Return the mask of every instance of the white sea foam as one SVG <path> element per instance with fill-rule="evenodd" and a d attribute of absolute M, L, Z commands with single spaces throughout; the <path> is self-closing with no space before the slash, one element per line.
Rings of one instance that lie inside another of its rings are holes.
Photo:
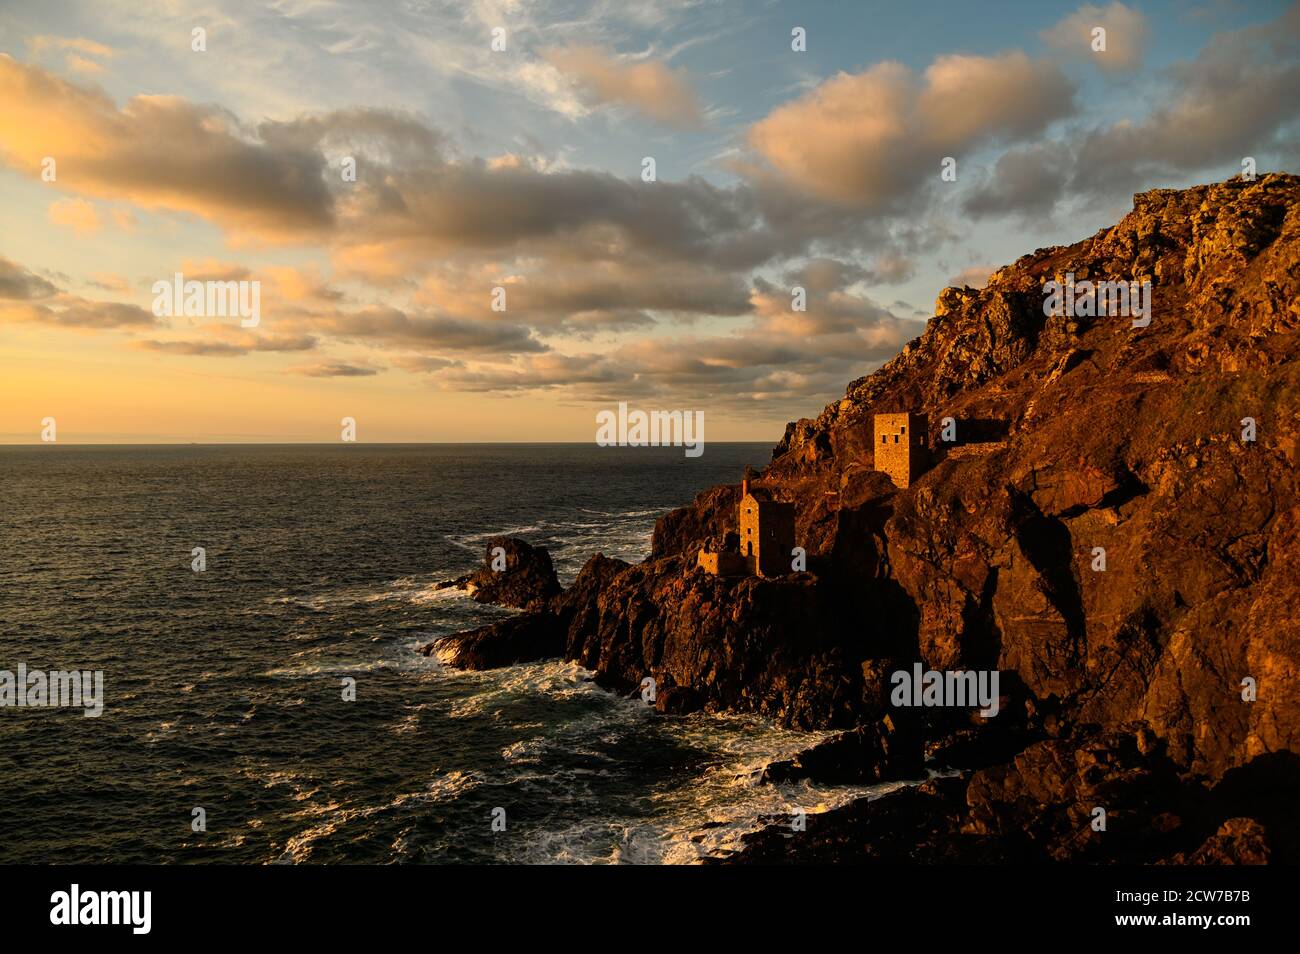
<path fill-rule="evenodd" d="M 499 748 L 492 784 L 518 788 L 523 797 L 559 806 L 545 825 L 512 829 L 512 838 L 493 841 L 502 860 L 536 863 L 690 863 L 737 849 L 744 835 L 800 809 L 809 814 L 831 810 L 863 797 L 873 798 L 908 784 L 823 786 L 806 783 L 757 785 L 763 767 L 815 744 L 830 733 L 798 733 L 749 716 L 659 717 L 638 698 L 621 698 L 596 686 L 590 673 L 575 663 L 555 660 L 470 673 L 446 667 L 455 650 L 439 650 L 429 659 L 414 650 L 452 628 L 467 629 L 504 615 L 501 610 L 476 604 L 460 589 L 433 589 L 439 577 L 395 579 L 381 590 L 345 589 L 317 598 L 321 607 L 399 600 L 429 608 L 431 632 L 382 642 L 376 650 L 361 642 L 355 658 L 341 659 L 338 645 L 309 650 L 266 675 L 290 679 L 395 668 L 444 686 L 440 702 L 410 708 L 389 727 L 400 735 L 419 733 L 422 720 L 487 720 L 496 725 L 509 724 L 519 737 Z M 311 800 L 299 817 L 307 824 L 285 844 L 281 861 L 311 860 L 315 846 L 380 813 L 463 796 L 488 781 L 480 771 L 464 771 L 436 776 L 426 790 L 406 793 L 373 805 Z M 630 511 L 618 514 L 586 511 L 611 520 L 608 525 L 581 519 L 550 524 L 548 537 L 559 573 L 573 572 L 595 550 L 635 561 L 649 551 L 649 526 L 639 521 L 659 511 Z M 621 795 L 640 746 L 656 744 L 656 738 L 686 754 L 684 763 L 637 773 L 638 795 Z M 543 527 L 530 525 L 468 536 L 452 542 L 479 555 L 481 548 L 470 545 L 497 535 L 536 533 Z M 421 850 L 421 840 L 403 832 L 392 848 L 408 856 Z M 533 722 L 528 715 L 536 711 L 564 714 Z"/>
<path fill-rule="evenodd" d="M 451 801 L 483 784 L 484 776 L 476 772 L 451 771 L 434 777 L 423 790 L 399 794 L 388 801 L 366 805 L 347 805 L 334 801 L 321 804 L 310 804 L 289 817 L 321 820 L 299 832 L 287 840 L 283 851 L 277 860 L 278 863 L 301 863 L 310 861 L 316 844 L 330 839 L 341 830 L 352 823 L 397 810 L 413 808 L 423 803 L 435 803 Z"/>
<path fill-rule="evenodd" d="M 797 733 L 752 716 L 695 714 L 684 718 L 661 718 L 638 699 L 621 698 L 596 687 L 587 671 L 573 663 L 555 661 L 495 671 L 484 682 L 454 717 L 480 717 L 504 707 L 511 696 L 530 692 L 559 699 L 602 698 L 606 703 L 537 736 L 519 740 L 501 751 L 503 762 L 516 773 L 508 777 L 514 785 L 555 800 L 557 787 L 585 810 L 573 813 L 573 821 L 501 841 L 506 860 L 525 863 L 694 863 L 738 849 L 744 836 L 800 809 L 809 815 L 835 809 L 861 798 L 879 797 L 915 782 L 830 786 L 809 783 L 757 784 L 761 772 L 770 762 L 788 758 L 830 736 L 830 732 Z M 609 762 L 607 751 L 642 728 L 649 719 L 667 744 L 711 754 L 714 762 L 694 777 L 644 775 L 645 794 L 654 808 L 624 811 L 592 785 L 599 777 L 625 773 L 626 766 Z M 584 757 L 590 764 L 556 769 L 558 755 Z"/>
<path fill-rule="evenodd" d="M 473 602 L 469 594 L 466 590 L 456 587 L 450 587 L 436 588 L 434 584 L 430 584 L 408 595 L 410 602 L 417 604 L 462 602 L 467 604 Z"/>
<path fill-rule="evenodd" d="M 313 661 L 305 658 L 305 654 L 296 654 L 294 658 L 301 661 L 270 669 L 260 674 L 268 678 L 291 679 L 313 678 L 324 675 L 343 675 L 372 673 L 385 670 L 414 671 L 427 669 L 427 662 L 416 653 L 404 653 L 381 656 L 341 658 L 333 655 Z M 330 648 L 321 651 L 333 653 L 337 650 Z"/>

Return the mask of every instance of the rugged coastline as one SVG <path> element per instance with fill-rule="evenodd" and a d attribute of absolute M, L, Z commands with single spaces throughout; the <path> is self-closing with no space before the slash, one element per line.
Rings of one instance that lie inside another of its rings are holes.
<path fill-rule="evenodd" d="M 608 689 L 630 695 L 652 678 L 659 712 L 746 711 L 794 728 L 843 730 L 835 739 L 768 770 L 768 779 L 883 780 L 923 778 L 927 765 L 950 773 L 912 788 L 815 816 L 796 835 L 785 818 L 754 834 L 730 861 L 1251 863 L 1300 861 L 1300 829 L 1292 807 L 1300 793 L 1300 479 L 1300 177 L 1276 174 L 1185 189 L 1143 192 L 1120 223 L 1074 245 L 1037 250 L 994 273 L 984 289 L 946 288 L 923 335 L 813 419 L 791 422 L 757 484 L 775 499 L 796 505 L 796 542 L 807 551 L 807 570 L 770 578 L 712 576 L 696 566 L 696 553 L 734 530 L 739 486 L 716 486 L 657 522 L 650 556 L 637 565 L 593 555 L 568 589 L 560 589 L 545 551 L 503 539 L 488 542 L 486 567 L 460 582 L 478 597 L 522 608 L 522 614 L 423 647 L 450 665 L 483 669 L 552 656 L 577 661 Z M 918 663 L 936 670 L 998 671 L 999 714 L 987 719 L 969 709 L 892 707 L 889 675 Z M 1142 328 L 1119 316 L 1044 315 L 1043 286 L 1066 277 L 1152 283 L 1152 321 Z M 874 468 L 872 415 L 904 410 L 931 421 L 929 467 L 903 490 Z M 506 571 L 490 571 L 494 545 L 507 551 Z M 945 418 L 955 424 L 956 441 L 939 439 Z"/>

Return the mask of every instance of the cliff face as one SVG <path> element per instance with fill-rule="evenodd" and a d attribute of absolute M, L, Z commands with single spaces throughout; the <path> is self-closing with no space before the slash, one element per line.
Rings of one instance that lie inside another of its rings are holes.
<path fill-rule="evenodd" d="M 1072 766 L 1099 732 L 1145 733 L 1172 773 L 1213 781 L 1263 755 L 1291 759 L 1300 742 L 1300 518 L 1296 464 L 1300 419 L 1300 178 L 1273 174 L 1258 180 L 1143 193 L 1120 223 L 1074 245 L 1039 250 L 994 273 L 985 289 L 945 289 L 924 334 L 818 415 L 789 425 L 759 485 L 797 507 L 797 543 L 809 552 L 808 572 L 770 580 L 710 577 L 693 567 L 695 550 L 734 526 L 738 488 L 718 486 L 658 521 L 651 556 L 639 566 L 594 557 L 572 587 L 506 633 L 580 661 L 606 685 L 629 692 L 652 676 L 661 710 L 749 709 L 801 728 L 864 726 L 922 736 L 954 752 L 999 751 L 1001 763 L 1028 745 Z M 899 710 L 888 707 L 888 674 L 918 660 L 931 669 L 1000 670 L 1003 711 L 988 723 L 951 710 Z M 1045 316 L 1043 283 L 1072 274 L 1076 281 L 1150 281 L 1151 323 L 1137 328 L 1128 316 Z M 933 464 L 904 491 L 873 469 L 873 414 L 906 410 L 928 415 Z M 987 836 L 1016 817 L 978 805 L 1033 800 L 1015 786 L 1032 784 L 1005 763 L 976 775 L 964 831 Z M 957 442 L 940 441 L 945 417 L 955 421 Z M 1241 698 L 1246 678 L 1257 686 L 1257 701 Z M 1255 421 L 1255 440 L 1243 440 L 1244 418 Z"/>
<path fill-rule="evenodd" d="M 812 574 L 796 574 L 774 580 L 717 578 L 694 569 L 694 560 L 671 557 L 621 569 L 567 617 L 565 656 L 596 672 L 605 685 L 630 692 L 647 676 L 655 679 L 658 708 L 678 712 L 697 709 L 753 711 L 797 727 L 850 727 L 880 709 L 884 699 L 881 666 L 847 644 L 835 592 Z"/>
<path fill-rule="evenodd" d="M 925 333 L 880 370 L 849 385 L 844 399 L 788 427 L 762 482 L 798 504 L 800 543 L 819 559 L 810 563 L 841 592 L 838 646 L 857 659 L 895 655 L 901 641 L 932 669 L 1001 669 L 1004 689 L 1031 724 L 1147 722 L 1166 743 L 1177 766 L 1216 777 L 1262 753 L 1295 749 L 1300 741 L 1300 527 L 1296 463 L 1300 424 L 1300 178 L 1272 174 L 1258 180 L 1143 193 L 1120 223 L 1072 246 L 1039 250 L 996 272 L 983 290 L 947 288 Z M 1043 284 L 1071 273 L 1079 280 L 1151 281 L 1151 324 L 1137 329 L 1128 317 L 1046 317 Z M 872 414 L 904 410 L 928 414 L 936 462 L 911 487 L 897 492 L 872 468 Z M 727 522 L 733 498 L 717 489 L 659 522 L 654 556 L 689 553 L 705 532 Z M 938 440 L 946 416 L 955 420 L 959 447 Z M 1258 684 L 1258 701 L 1242 702 L 1241 683 L 1248 676 Z M 1256 421 L 1257 440 L 1243 441 L 1243 417 Z M 1105 549 L 1105 571 L 1092 570 L 1096 547 Z"/>

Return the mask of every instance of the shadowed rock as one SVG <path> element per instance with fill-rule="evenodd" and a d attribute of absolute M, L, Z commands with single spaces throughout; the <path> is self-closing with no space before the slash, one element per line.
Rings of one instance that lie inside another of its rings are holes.
<path fill-rule="evenodd" d="M 484 565 L 465 576 L 437 584 L 436 589 L 453 587 L 466 590 L 475 601 L 531 610 L 540 609 L 561 590 L 549 553 L 545 548 L 533 546 L 518 538 L 499 536 L 487 540 Z"/>
<path fill-rule="evenodd" d="M 563 634 L 550 613 L 527 612 L 473 630 L 440 638 L 420 648 L 422 655 L 436 657 L 445 664 L 469 670 L 479 670 L 497 668 L 561 655 L 563 648 Z"/>

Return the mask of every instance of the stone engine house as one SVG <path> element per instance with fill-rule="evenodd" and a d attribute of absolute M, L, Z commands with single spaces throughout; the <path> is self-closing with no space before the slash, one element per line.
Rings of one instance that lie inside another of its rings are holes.
<path fill-rule="evenodd" d="M 773 577 L 792 572 L 796 509 L 794 504 L 775 500 L 763 489 L 751 489 L 747 477 L 742 483 L 738 512 L 737 531 L 727 533 L 720 550 L 700 549 L 697 556 L 697 565 L 707 573 L 720 576 L 745 575 Z"/>
<path fill-rule="evenodd" d="M 739 505 L 739 539 L 740 555 L 746 562 L 750 571 L 760 576 L 777 576 L 790 572 L 795 536 L 795 504 L 772 500 L 763 489 L 750 489 L 747 479 L 742 484 L 742 495 Z"/>
<path fill-rule="evenodd" d="M 927 436 L 928 421 L 925 415 L 903 412 L 874 415 L 874 453 L 875 469 L 888 475 L 898 487 L 905 488 L 924 471 L 928 460 Z"/>

